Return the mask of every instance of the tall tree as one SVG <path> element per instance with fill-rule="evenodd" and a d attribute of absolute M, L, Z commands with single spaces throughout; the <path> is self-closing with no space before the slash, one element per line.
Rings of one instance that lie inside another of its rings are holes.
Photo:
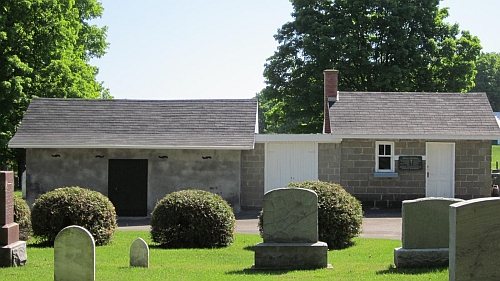
<path fill-rule="evenodd" d="M 13 168 L 17 161 L 19 172 L 24 171 L 24 164 L 25 154 L 24 150 L 11 150 L 7 148 L 8 142 L 18 127 L 30 101 L 34 97 L 81 98 L 111 98 L 108 91 L 96 78 L 99 69 L 89 64 L 91 58 L 99 58 L 104 54 L 108 44 L 105 40 L 106 36 L 106 27 L 100 27 L 90 24 L 91 20 L 101 16 L 103 9 L 101 4 L 95 0 L 1 0 L 0 6 L 0 166 Z"/>
<path fill-rule="evenodd" d="M 448 9 L 439 9 L 439 0 L 418 1 L 412 0 L 291 0 L 294 10 L 292 14 L 294 20 L 283 25 L 275 36 L 280 45 L 277 50 L 267 61 L 264 72 L 267 85 L 260 94 L 268 108 L 265 113 L 266 125 L 264 132 L 284 131 L 288 133 L 317 133 L 322 131 L 323 89 L 323 69 L 333 68 L 339 70 L 339 89 L 346 91 L 393 91 L 464 92 L 472 88 L 475 72 L 475 61 L 481 49 L 478 38 L 466 31 L 460 32 L 458 24 L 448 24 L 443 21 L 448 15 Z"/>
<path fill-rule="evenodd" d="M 477 74 L 475 78 L 475 87 L 470 91 L 477 92 L 486 92 L 491 106 L 493 110 L 497 112 L 500 111 L 500 53 L 481 53 L 481 54 L 476 62 L 476 66 Z"/>

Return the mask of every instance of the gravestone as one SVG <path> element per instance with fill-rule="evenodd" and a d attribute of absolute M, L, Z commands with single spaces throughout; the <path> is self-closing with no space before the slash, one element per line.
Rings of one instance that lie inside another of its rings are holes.
<path fill-rule="evenodd" d="M 130 248 L 130 266 L 133 267 L 143 267 L 148 268 L 149 266 L 149 248 L 147 244 L 142 238 L 137 238 L 132 244 Z"/>
<path fill-rule="evenodd" d="M 19 225 L 14 222 L 14 177 L 12 171 L 0 171 L 0 252 L 0 266 L 4 267 L 21 266 L 25 264 L 27 260 L 26 243 L 25 241 L 19 241 Z"/>
<path fill-rule="evenodd" d="M 326 243 L 318 241 L 318 218 L 317 196 L 315 192 L 310 190 L 298 188 L 280 188 L 269 191 L 264 195 L 263 208 L 263 238 L 264 242 L 256 245 L 255 250 L 255 269 L 305 269 L 324 268 L 328 267 L 327 260 L 327 252 L 328 248 Z"/>
<path fill-rule="evenodd" d="M 93 238 L 89 231 L 82 227 L 74 225 L 72 225 L 61 230 L 57 235 L 54 242 L 54 281 L 78 280 L 80 281 L 95 280 L 95 243 Z"/>
<path fill-rule="evenodd" d="M 469 200 L 459 203 L 454 204 L 450 206 L 450 234 L 449 281 L 474 280 L 500 280 L 499 260 L 500 246 L 500 221 L 498 217 L 500 213 L 500 197 L 490 197 Z"/>
<path fill-rule="evenodd" d="M 414 200 L 404 200 L 402 206 L 402 247 L 394 249 L 394 262 L 397 268 L 432 267 L 441 267 L 448 266 L 449 254 L 449 205 L 463 201 L 462 199 L 426 197 Z"/>

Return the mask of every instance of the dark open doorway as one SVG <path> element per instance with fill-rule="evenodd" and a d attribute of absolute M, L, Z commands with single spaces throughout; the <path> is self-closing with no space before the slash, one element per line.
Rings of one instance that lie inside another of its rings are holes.
<path fill-rule="evenodd" d="M 109 198 L 114 205 L 118 216 L 147 216 L 147 197 L 148 175 L 148 159 L 109 159 L 108 166 L 108 194 Z"/>

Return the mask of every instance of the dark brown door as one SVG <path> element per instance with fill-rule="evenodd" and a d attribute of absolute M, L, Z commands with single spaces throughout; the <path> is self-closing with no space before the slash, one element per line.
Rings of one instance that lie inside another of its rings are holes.
<path fill-rule="evenodd" d="M 108 192 L 109 198 L 114 205 L 118 216 L 147 216 L 147 195 L 148 163 L 148 159 L 110 159 L 108 163 Z"/>

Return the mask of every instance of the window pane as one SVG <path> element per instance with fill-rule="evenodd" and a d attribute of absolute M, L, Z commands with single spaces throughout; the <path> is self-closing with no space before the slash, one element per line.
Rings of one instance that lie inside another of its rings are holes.
<path fill-rule="evenodd" d="M 391 170 L 391 157 L 379 157 L 379 170 Z"/>
<path fill-rule="evenodd" d="M 391 145 L 385 145 L 385 153 L 384 155 L 390 156 L 391 154 Z"/>
<path fill-rule="evenodd" d="M 379 145 L 378 150 L 379 148 L 379 150 L 378 154 L 381 155 L 385 155 L 384 152 L 384 145 Z"/>

